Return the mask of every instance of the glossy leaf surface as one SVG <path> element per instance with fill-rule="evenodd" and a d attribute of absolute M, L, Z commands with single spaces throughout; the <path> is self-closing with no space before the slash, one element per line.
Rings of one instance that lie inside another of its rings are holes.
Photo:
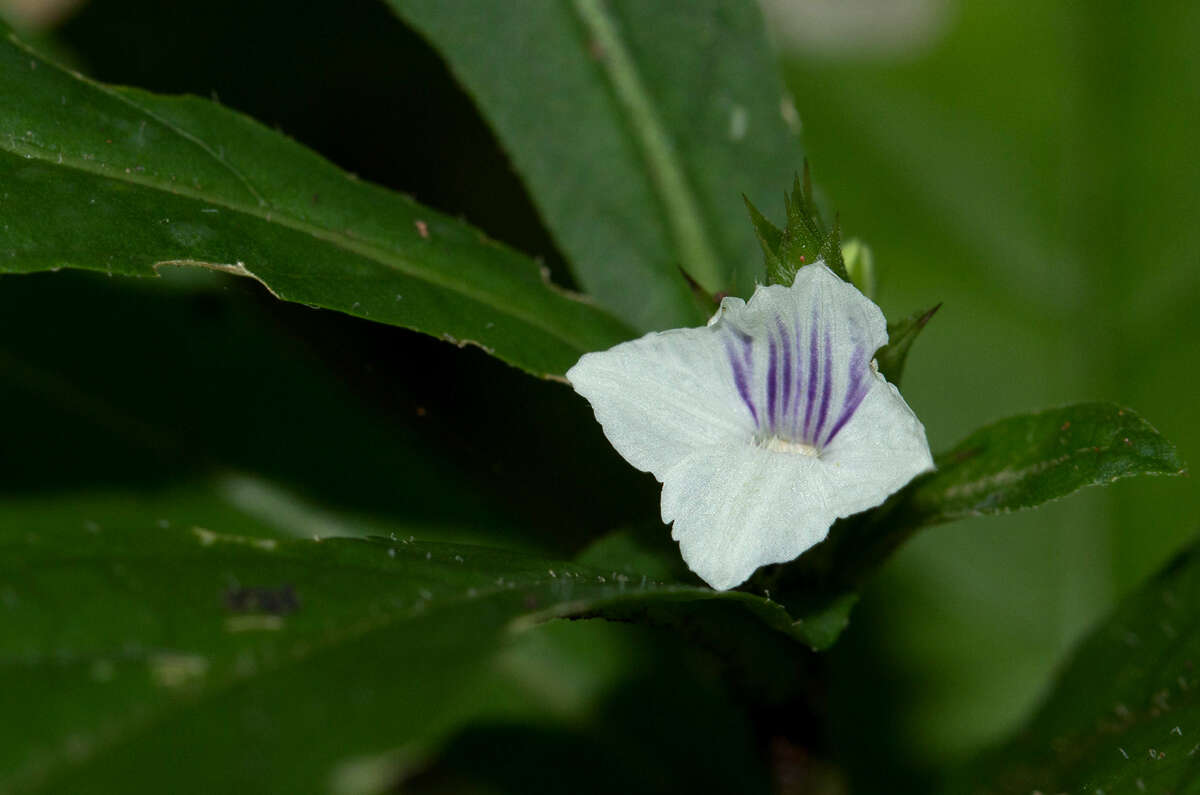
<path fill-rule="evenodd" d="M 784 120 L 796 113 L 785 96 L 755 4 L 724 0 L 669 5 L 623 0 L 567 0 L 526 4 L 518 14 L 500 0 L 465 5 L 431 0 L 388 0 L 398 14 L 434 43 L 496 132 L 585 290 L 641 330 L 696 325 L 704 320 L 681 269 L 709 293 L 730 292 L 747 296 L 762 272 L 754 232 L 745 221 L 741 194 L 761 205 L 776 195 L 782 180 L 799 167 L 802 155 Z"/>
<path fill-rule="evenodd" d="M 212 102 L 191 97 L 167 97 L 95 83 L 43 60 L 8 33 L 0 42 L 0 92 L 6 99 L 0 119 L 0 213 L 0 271 L 26 272 L 73 267 L 124 275 L 152 276 L 163 265 L 203 266 L 255 279 L 280 298 L 418 330 L 461 345 L 470 343 L 542 377 L 559 375 L 585 351 L 605 348 L 631 335 L 623 325 L 585 300 L 548 285 L 534 262 L 484 237 L 481 233 L 390 191 L 360 181 L 281 135 Z"/>
<path fill-rule="evenodd" d="M 937 456 L 938 471 L 914 485 L 907 499 L 922 525 L 970 516 L 994 514 L 1034 507 L 1088 486 L 1100 485 L 1141 474 L 1182 474 L 1184 467 L 1173 447 L 1151 424 L 1130 410 L 1106 403 L 1085 403 L 1008 418 L 981 428 L 950 450 Z"/>
<path fill-rule="evenodd" d="M 712 591 L 482 547 L 420 541 L 399 533 L 390 539 L 282 538 L 249 513 L 199 490 L 150 498 L 65 495 L 0 503 L 0 611 L 7 627 L 0 640 L 0 674 L 7 697 L 0 755 L 0 787 L 17 791 L 111 791 L 132 780 L 171 781 L 176 791 L 315 791 L 356 760 L 434 743 L 465 721 L 514 709 L 497 683 L 494 659 L 518 633 L 554 616 L 627 617 L 637 614 L 736 650 L 758 633 L 790 644 L 791 621 L 781 607 L 747 594 Z"/>

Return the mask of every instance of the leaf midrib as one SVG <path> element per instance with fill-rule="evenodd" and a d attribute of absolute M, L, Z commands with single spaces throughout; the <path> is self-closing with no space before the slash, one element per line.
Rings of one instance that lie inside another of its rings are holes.
<path fill-rule="evenodd" d="M 207 204 L 308 235 L 341 251 L 357 255 L 411 277 L 456 293 L 490 307 L 504 314 L 558 338 L 582 354 L 592 349 L 564 328 L 544 321 L 545 316 L 517 309 L 511 304 L 502 303 L 496 295 L 485 291 L 470 289 L 465 283 L 439 277 L 436 271 L 425 270 L 413 265 L 407 258 L 374 245 L 365 244 L 323 228 L 300 221 L 282 211 L 257 212 L 193 190 L 170 188 L 148 180 L 135 178 L 126 179 L 83 165 L 84 161 L 64 156 L 61 162 L 49 160 L 41 156 L 42 151 L 37 149 L 39 161 L 50 165 L 67 167 L 104 179 L 132 184 Z M 20 147 L 4 149 L 11 154 L 21 157 Z M 257 278 L 262 279 L 251 267 L 241 264 Z M 329 305 L 328 308 L 351 314 L 348 310 Z M 268 285 L 275 291 L 276 285 Z"/>
<path fill-rule="evenodd" d="M 409 276 L 462 295 L 490 307 L 560 339 L 583 354 L 592 348 L 570 332 L 570 328 L 546 322 L 544 316 L 526 311 L 502 302 L 491 292 L 470 289 L 469 285 L 446 278 L 437 272 L 421 268 L 404 256 L 375 244 L 366 243 L 296 218 L 285 211 L 274 207 L 263 199 L 244 175 L 218 155 L 201 139 L 110 88 L 47 61 L 10 34 L 9 41 L 44 64 L 123 102 L 199 148 L 209 157 L 233 174 L 260 204 L 252 208 L 190 188 L 181 183 L 166 185 L 136 174 L 113 174 L 84 160 L 58 152 L 53 159 L 46 157 L 48 151 L 13 138 L 0 144 L 0 148 L 15 156 L 37 160 L 48 165 L 68 167 L 91 175 L 121 183 L 131 184 L 205 203 L 305 234 L 341 250 L 350 252 Z M 553 298 L 553 292 L 523 277 L 521 281 L 527 288 L 540 289 Z M 510 255 L 522 256 L 490 238 L 491 242 Z M 601 311 L 587 303 L 589 310 Z"/>
<path fill-rule="evenodd" d="M 714 293 L 727 288 L 720 266 L 720 257 L 705 229 L 705 224 L 685 170 L 676 153 L 672 139 L 658 115 L 646 84 L 609 11 L 600 0 L 573 0 L 570 6 L 581 26 L 601 47 L 603 54 L 598 61 L 634 136 L 650 173 L 650 182 L 656 191 L 685 269 L 703 286 Z M 587 41 L 580 43 L 582 51 L 587 51 Z"/>

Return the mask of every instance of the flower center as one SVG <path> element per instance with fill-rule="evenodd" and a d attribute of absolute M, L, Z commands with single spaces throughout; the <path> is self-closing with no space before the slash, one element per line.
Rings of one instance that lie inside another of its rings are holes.
<path fill-rule="evenodd" d="M 853 339 L 835 347 L 833 329 L 822 323 L 815 308 L 811 321 L 806 327 L 798 318 L 789 323 L 778 317 L 775 326 L 755 336 L 732 325 L 726 326 L 725 351 L 731 370 L 733 386 L 757 428 L 756 444 L 773 451 L 799 453 L 818 458 L 821 450 L 830 445 L 855 413 L 874 380 L 868 364 L 869 349 Z"/>
<path fill-rule="evenodd" d="M 767 450 L 773 452 L 795 454 L 813 457 L 819 457 L 820 451 L 817 447 L 803 442 L 784 439 L 778 436 L 773 435 L 765 439 L 757 440 L 757 444 Z"/>

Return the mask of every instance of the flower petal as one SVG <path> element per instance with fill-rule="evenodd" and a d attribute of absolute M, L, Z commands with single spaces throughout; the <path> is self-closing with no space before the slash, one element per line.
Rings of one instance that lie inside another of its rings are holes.
<path fill-rule="evenodd" d="M 673 524 L 672 537 L 680 543 L 681 553 L 688 567 L 715 589 L 725 590 L 744 582 L 759 566 L 792 560 L 825 537 L 837 514 L 837 494 L 822 462 L 817 457 L 792 453 L 779 453 L 753 445 L 696 452 L 666 473 L 662 498 L 662 519 Z"/>
<path fill-rule="evenodd" d="M 876 506 L 914 476 L 933 467 L 923 427 L 896 390 L 868 362 L 887 339 L 885 319 L 877 306 L 818 262 L 800 269 L 792 286 L 759 287 L 749 302 L 727 297 L 707 327 L 654 333 L 604 352 L 585 354 L 566 377 L 590 403 L 610 442 L 634 467 L 651 472 L 663 483 L 662 513 L 690 568 L 716 589 L 726 589 L 744 582 L 758 566 L 792 560 L 825 537 L 833 521 Z"/>
<path fill-rule="evenodd" d="M 887 342 L 886 323 L 881 311 L 855 288 L 840 279 L 822 264 L 816 263 L 800 269 L 791 288 L 778 285 L 757 288 L 749 303 L 726 299 L 715 321 L 715 330 L 727 337 L 731 365 L 744 401 L 756 423 L 759 438 L 775 437 L 819 448 L 832 441 L 850 419 L 869 387 L 870 361 L 875 351 Z"/>
<path fill-rule="evenodd" d="M 871 372 L 870 388 L 852 417 L 820 454 L 838 497 L 838 516 L 844 517 L 876 506 L 918 474 L 932 470 L 934 466 L 924 427 L 894 386 L 876 372 Z"/>
<path fill-rule="evenodd" d="M 652 472 L 661 481 L 668 469 L 696 450 L 721 445 L 750 442 L 755 426 L 741 403 L 720 336 L 707 327 L 651 333 L 603 352 L 586 354 L 565 375 L 576 391 L 590 402 L 607 438 L 618 452 L 637 469 Z"/>

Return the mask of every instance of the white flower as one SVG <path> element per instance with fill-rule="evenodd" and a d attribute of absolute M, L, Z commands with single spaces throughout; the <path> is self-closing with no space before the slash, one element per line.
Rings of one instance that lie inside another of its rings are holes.
<path fill-rule="evenodd" d="M 923 426 L 899 394 L 874 368 L 873 355 L 888 339 L 881 309 L 819 262 L 799 270 L 792 286 L 759 286 L 749 302 L 726 297 L 707 327 L 654 332 L 606 351 L 584 355 L 566 375 L 575 390 L 590 402 L 607 438 L 627 461 L 663 482 L 661 512 L 689 567 L 715 589 L 728 589 L 745 581 L 759 566 L 791 560 L 825 538 L 833 521 L 874 507 L 918 474 L 934 468 Z"/>

